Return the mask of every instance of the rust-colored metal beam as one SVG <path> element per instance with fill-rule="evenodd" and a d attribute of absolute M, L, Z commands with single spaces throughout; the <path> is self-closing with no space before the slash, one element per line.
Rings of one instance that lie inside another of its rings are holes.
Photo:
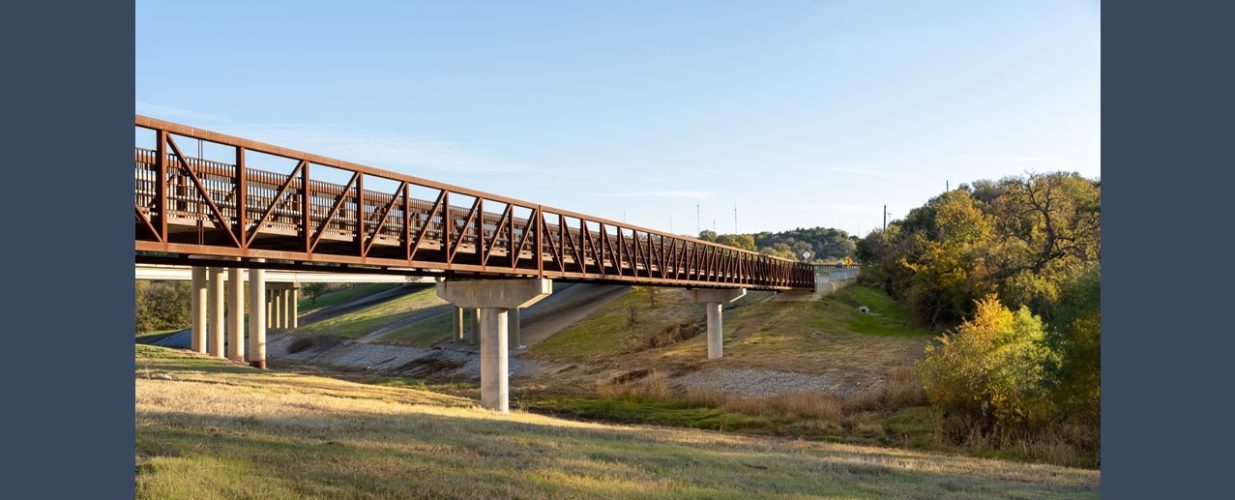
<path fill-rule="evenodd" d="M 808 265 L 637 226 L 432 181 L 244 139 L 139 116 L 134 125 L 155 130 L 155 149 L 136 148 L 135 210 L 138 222 L 135 244 L 139 253 L 153 252 L 226 258 L 261 258 L 321 265 L 382 265 L 484 277 L 539 276 L 548 278 L 701 287 L 742 287 L 772 290 L 813 287 L 813 270 Z M 171 134 L 235 148 L 233 165 L 183 156 Z M 244 161 L 248 150 L 290 159 L 298 166 L 288 175 L 253 169 Z M 352 176 L 346 185 L 310 180 L 311 163 L 338 169 Z M 394 193 L 365 190 L 369 175 L 398 182 Z M 171 182 L 195 189 L 202 203 L 170 196 Z M 412 187 L 437 191 L 434 202 L 412 198 Z M 255 222 L 248 212 L 252 200 L 270 201 Z M 458 196 L 472 198 L 471 207 L 455 207 L 450 200 Z M 527 209 L 530 214 L 519 218 L 515 209 Z M 208 207 L 209 217 L 202 218 L 201 207 Z M 485 208 L 505 205 L 495 213 Z M 403 213 L 390 220 L 397 207 Z M 355 213 L 340 217 L 355 206 Z M 173 160 L 179 168 L 168 168 Z"/>

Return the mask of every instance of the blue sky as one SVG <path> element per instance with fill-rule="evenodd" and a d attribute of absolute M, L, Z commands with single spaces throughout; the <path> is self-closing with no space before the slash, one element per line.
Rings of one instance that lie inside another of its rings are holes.
<path fill-rule="evenodd" d="M 1094 178 L 1100 175 L 1100 8 L 1094 1 L 476 2 L 173 2 L 138 0 L 136 24 L 136 100 L 138 113 L 558 207 L 666 230 L 695 233 L 697 203 L 701 205 L 703 227 L 733 232 L 735 203 L 741 233 L 827 225 L 863 235 L 878 226 L 883 203 L 897 219 L 950 184 L 1035 171 L 1069 170 Z"/>

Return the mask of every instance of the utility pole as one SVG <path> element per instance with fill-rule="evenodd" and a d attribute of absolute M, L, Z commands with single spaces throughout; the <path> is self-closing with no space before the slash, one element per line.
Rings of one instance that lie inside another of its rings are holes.
<path fill-rule="evenodd" d="M 713 232 L 716 233 L 717 231 L 716 223 L 716 219 L 714 217 L 713 222 Z M 718 232 L 717 235 L 719 235 Z"/>
<path fill-rule="evenodd" d="M 734 218 L 735 228 L 734 233 L 735 235 L 739 233 L 738 228 L 738 209 L 736 201 L 735 203 L 734 214 Z"/>
<path fill-rule="evenodd" d="M 950 180 L 946 180 L 945 183 L 945 188 L 946 186 L 945 192 L 950 191 Z"/>
<path fill-rule="evenodd" d="M 697 221 L 696 236 L 701 232 L 701 203 L 697 202 L 696 206 L 697 210 Z"/>
<path fill-rule="evenodd" d="M 883 206 L 883 220 L 882 231 L 886 232 L 887 218 L 888 213 L 886 204 L 884 205 Z"/>

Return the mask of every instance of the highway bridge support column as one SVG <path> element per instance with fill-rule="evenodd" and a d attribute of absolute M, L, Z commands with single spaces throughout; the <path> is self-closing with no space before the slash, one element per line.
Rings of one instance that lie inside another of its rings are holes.
<path fill-rule="evenodd" d="M 456 341 L 464 341 L 464 315 L 463 308 L 456 306 L 452 306 L 453 324 Z"/>
<path fill-rule="evenodd" d="M 294 329 L 298 327 L 298 315 L 299 307 L 298 309 L 299 291 L 299 286 L 298 284 L 290 290 L 290 328 Z"/>
<path fill-rule="evenodd" d="M 481 404 L 485 408 L 505 413 L 509 410 L 508 315 L 510 310 L 529 306 L 552 293 L 551 279 L 495 279 L 494 280 L 442 281 L 437 284 L 436 292 L 439 297 L 455 306 L 478 309 L 481 313 L 479 317 L 481 381 Z"/>
<path fill-rule="evenodd" d="M 245 312 L 244 287 L 245 283 L 241 268 L 233 267 L 228 270 L 227 315 L 228 324 L 227 329 L 227 358 L 233 361 L 243 362 L 245 349 L 244 316 Z"/>
<path fill-rule="evenodd" d="M 224 269 L 211 267 L 207 271 L 207 294 L 208 328 L 207 351 L 210 356 L 223 357 L 224 353 L 225 305 L 225 290 L 223 285 Z"/>
<path fill-rule="evenodd" d="M 519 349 L 523 347 L 521 343 L 520 324 L 520 309 L 514 308 L 509 311 L 508 318 L 508 322 L 509 344 L 511 349 Z"/>
<path fill-rule="evenodd" d="M 249 306 L 248 359 L 250 365 L 262 369 L 266 368 L 266 363 L 267 295 L 265 279 L 265 269 L 251 269 L 249 273 L 249 281 L 248 302 Z"/>
<path fill-rule="evenodd" d="M 282 295 L 282 315 L 283 313 L 282 321 L 285 329 L 292 329 L 291 312 L 291 289 L 286 289 L 281 291 Z"/>
<path fill-rule="evenodd" d="M 208 301 L 207 288 L 207 268 L 198 266 L 192 268 L 191 275 L 191 350 L 202 354 L 207 352 L 207 305 Z"/>
<path fill-rule="evenodd" d="M 481 333 L 480 335 L 481 312 L 480 308 L 471 308 L 473 322 L 469 331 L 468 343 L 472 345 L 477 345 L 480 343 Z"/>
<path fill-rule="evenodd" d="M 746 294 L 746 289 L 697 289 L 693 290 L 694 299 L 696 303 L 704 303 L 707 315 L 707 343 L 709 359 L 720 359 L 723 355 L 723 313 L 722 308 L 724 303 L 734 302 Z"/>

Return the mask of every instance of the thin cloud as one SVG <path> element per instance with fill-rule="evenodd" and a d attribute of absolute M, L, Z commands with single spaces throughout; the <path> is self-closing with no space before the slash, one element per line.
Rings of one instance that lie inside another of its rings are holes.
<path fill-rule="evenodd" d="M 642 191 L 630 192 L 608 193 L 601 194 L 601 196 L 612 197 L 628 197 L 633 198 L 638 197 L 661 198 L 676 198 L 702 200 L 711 197 L 712 193 L 704 191 L 674 190 L 661 190 L 659 191 Z"/>

